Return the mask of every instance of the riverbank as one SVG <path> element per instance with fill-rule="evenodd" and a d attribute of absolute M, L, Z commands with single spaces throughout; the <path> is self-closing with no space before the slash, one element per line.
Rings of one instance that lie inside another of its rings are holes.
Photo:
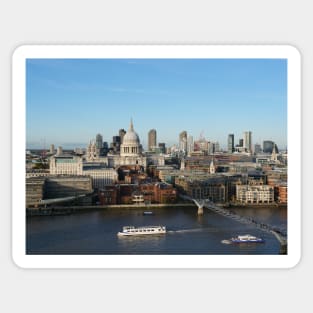
<path fill-rule="evenodd" d="M 129 204 L 123 205 L 99 205 L 77 206 L 61 206 L 42 208 L 26 208 L 26 216 L 41 216 L 62 215 L 66 215 L 79 212 L 90 211 L 96 211 L 110 209 L 114 209 L 118 210 L 119 209 L 126 210 L 141 209 L 144 211 L 149 211 L 152 209 L 169 209 L 175 207 L 183 207 L 196 208 L 196 205 L 193 203 L 177 203 L 173 204 L 158 204 L 140 205 L 136 204 L 127 205 Z"/>
<path fill-rule="evenodd" d="M 250 207 L 257 208 L 287 208 L 288 205 L 284 203 L 278 203 L 262 204 L 264 203 L 259 204 L 255 204 L 249 203 L 245 204 L 239 203 L 229 203 L 224 205 L 225 208 L 246 208 L 244 207 L 252 208 Z"/>
<path fill-rule="evenodd" d="M 198 208 L 192 201 L 187 203 L 163 204 L 151 204 L 147 205 L 143 204 L 135 204 L 101 205 L 91 205 L 79 206 L 75 205 L 67 206 L 59 206 L 43 208 L 26 208 L 26 216 L 48 216 L 67 215 L 80 212 L 91 211 L 97 211 L 109 209 L 122 210 L 126 210 L 141 209 L 144 211 L 149 211 L 153 209 L 170 209 L 175 207 Z M 247 208 L 261 208 L 287 208 L 287 204 L 241 204 L 229 203 L 227 204 L 223 204 L 217 205 L 226 209 Z"/>

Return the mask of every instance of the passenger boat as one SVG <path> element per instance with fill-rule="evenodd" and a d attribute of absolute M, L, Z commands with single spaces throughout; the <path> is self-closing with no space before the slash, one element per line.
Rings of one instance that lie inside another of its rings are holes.
<path fill-rule="evenodd" d="M 144 235 L 148 235 L 165 234 L 166 232 L 166 227 L 164 226 L 146 226 L 140 227 L 128 226 L 124 226 L 122 230 L 122 232 L 118 232 L 117 236 L 125 236 Z"/>
<path fill-rule="evenodd" d="M 247 234 L 248 235 L 240 235 L 236 237 L 230 239 L 232 243 L 262 243 L 266 241 L 264 239 L 260 238 Z"/>
<path fill-rule="evenodd" d="M 144 210 L 143 215 L 154 215 L 154 212 L 150 211 L 145 211 Z"/>

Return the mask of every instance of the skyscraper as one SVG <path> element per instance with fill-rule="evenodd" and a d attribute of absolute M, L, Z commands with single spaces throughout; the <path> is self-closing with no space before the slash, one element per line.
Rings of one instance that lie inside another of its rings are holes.
<path fill-rule="evenodd" d="M 101 134 L 97 134 L 96 137 L 96 148 L 98 149 L 102 149 L 103 147 L 103 138 Z"/>
<path fill-rule="evenodd" d="M 228 153 L 233 153 L 234 151 L 234 134 L 229 134 L 228 137 Z"/>
<path fill-rule="evenodd" d="M 126 134 L 126 130 L 124 129 L 120 129 L 119 132 L 120 142 L 122 145 L 124 136 Z"/>
<path fill-rule="evenodd" d="M 54 144 L 51 144 L 50 147 L 50 154 L 54 154 L 55 150 L 55 148 Z"/>
<path fill-rule="evenodd" d="M 263 152 L 266 153 L 272 153 L 274 145 L 274 142 L 272 141 L 266 140 L 268 141 L 263 141 Z"/>
<path fill-rule="evenodd" d="M 179 135 L 179 150 L 187 152 L 187 133 L 186 131 L 182 131 Z"/>
<path fill-rule="evenodd" d="M 159 143 L 159 147 L 160 153 L 161 153 L 165 154 L 166 152 L 166 144 L 164 143 Z"/>
<path fill-rule="evenodd" d="M 243 145 L 246 150 L 246 151 L 251 153 L 252 151 L 252 133 L 251 131 L 247 131 L 243 133 Z"/>
<path fill-rule="evenodd" d="M 261 153 L 262 151 L 261 145 L 257 143 L 254 145 L 254 153 L 257 154 Z"/>
<path fill-rule="evenodd" d="M 194 143 L 193 136 L 188 136 L 187 141 L 187 155 L 188 153 L 189 157 L 194 150 Z"/>
<path fill-rule="evenodd" d="M 148 150 L 150 151 L 154 150 L 157 144 L 156 145 L 157 141 L 157 134 L 155 129 L 151 129 L 148 133 Z"/>

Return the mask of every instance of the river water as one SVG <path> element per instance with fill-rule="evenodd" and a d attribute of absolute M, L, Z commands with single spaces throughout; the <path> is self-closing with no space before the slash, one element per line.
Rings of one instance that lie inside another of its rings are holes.
<path fill-rule="evenodd" d="M 26 223 L 26 254 L 73 254 L 77 255 L 84 254 L 96 255 L 103 254 L 178 254 L 183 255 L 190 254 L 199 255 L 208 254 L 212 255 L 233 254 L 279 254 L 280 244 L 274 236 L 261 231 L 250 225 L 245 225 L 219 215 L 206 209 L 203 216 L 197 216 L 197 208 L 175 207 L 168 209 L 153 209 L 154 215 L 150 216 L 143 215 L 144 209 L 108 209 L 99 211 L 83 212 L 61 216 L 36 216 L 28 217 Z M 287 227 L 287 208 L 259 208 L 247 207 L 245 208 L 232 208 L 232 211 L 243 216 L 248 216 L 262 223 L 283 227 Z M 117 232 L 127 225 L 141 226 L 154 225 L 166 225 L 168 234 L 154 236 L 118 237 Z M 222 241 L 241 234 L 249 234 L 265 238 L 265 243 L 257 244 L 223 244 Z"/>

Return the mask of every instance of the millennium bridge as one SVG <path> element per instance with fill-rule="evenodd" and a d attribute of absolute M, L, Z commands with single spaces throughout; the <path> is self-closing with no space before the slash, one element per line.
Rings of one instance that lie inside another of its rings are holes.
<path fill-rule="evenodd" d="M 217 206 L 216 204 L 208 199 L 194 199 L 188 196 L 184 195 L 180 195 L 181 199 L 192 201 L 197 205 L 198 209 L 198 215 L 203 215 L 204 209 L 202 208 L 206 208 L 218 214 L 243 224 L 245 224 L 253 226 L 261 231 L 274 235 L 279 242 L 281 247 L 280 254 L 287 254 L 287 229 L 277 226 L 273 226 L 265 223 L 261 223 L 251 217 L 245 217 L 235 213 L 225 208 Z"/>

